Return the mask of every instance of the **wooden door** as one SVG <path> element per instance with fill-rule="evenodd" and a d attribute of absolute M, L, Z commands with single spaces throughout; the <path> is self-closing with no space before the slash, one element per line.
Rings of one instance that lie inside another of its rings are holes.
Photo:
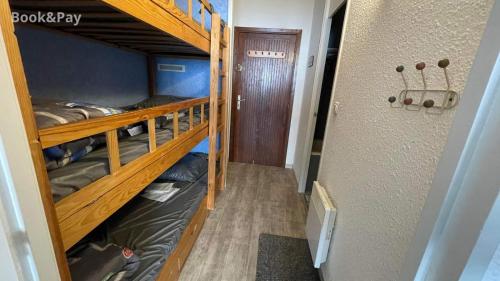
<path fill-rule="evenodd" d="M 294 30 L 244 28 L 235 27 L 235 51 L 234 55 L 232 109 L 231 145 L 230 160 L 235 162 L 252 163 L 256 164 L 283 167 L 285 163 L 292 106 L 296 64 L 300 41 L 301 31 Z"/>

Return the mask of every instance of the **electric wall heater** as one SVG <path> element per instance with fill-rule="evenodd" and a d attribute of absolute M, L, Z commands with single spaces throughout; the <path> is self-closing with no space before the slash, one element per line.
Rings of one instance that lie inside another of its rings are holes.
<path fill-rule="evenodd" d="M 336 214 L 336 210 L 325 189 L 316 180 L 313 185 L 313 188 L 309 206 L 306 228 L 306 234 L 315 268 L 319 268 L 322 263 L 326 261 L 333 230 Z"/>

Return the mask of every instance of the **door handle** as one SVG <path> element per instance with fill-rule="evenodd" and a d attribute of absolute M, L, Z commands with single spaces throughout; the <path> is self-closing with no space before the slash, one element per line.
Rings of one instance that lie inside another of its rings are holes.
<path fill-rule="evenodd" d="M 240 94 L 239 96 L 238 94 L 237 99 L 237 110 L 239 111 L 241 107 L 241 102 L 246 100 L 247 99 L 242 99 Z"/>
<path fill-rule="evenodd" d="M 242 70 L 244 69 L 242 64 L 237 64 L 236 69 L 236 71 L 240 72 L 244 71 Z"/>

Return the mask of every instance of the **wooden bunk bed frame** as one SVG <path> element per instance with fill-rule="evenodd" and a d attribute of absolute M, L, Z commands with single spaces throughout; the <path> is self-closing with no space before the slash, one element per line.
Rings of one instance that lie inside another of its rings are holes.
<path fill-rule="evenodd" d="M 175 0 L 45 0 L 41 1 L 19 0 L 0 0 L 0 27 L 4 38 L 33 161 L 38 180 L 39 188 L 55 253 L 61 280 L 71 280 L 65 252 L 103 222 L 205 138 L 209 136 L 209 160 L 208 193 L 183 234 L 176 248 L 168 258 L 157 280 L 177 280 L 209 211 L 214 209 L 217 192 L 224 189 L 227 158 L 225 147 L 227 140 L 227 105 L 230 31 L 207 0 L 189 0 L 187 14 L 175 6 Z M 141 110 L 47 128 L 39 130 L 36 124 L 19 48 L 11 15 L 14 9 L 28 14 L 37 10 L 75 12 L 92 19 L 77 27 L 65 24 L 44 24 L 49 28 L 93 39 L 122 48 L 131 49 L 148 55 L 149 69 L 150 94 L 154 94 L 154 71 L 151 57 L 165 55 L 210 56 L 210 96 Z M 94 135 L 105 133 L 108 151 L 110 174 L 54 204 L 43 153 L 44 148 Z M 117 132 L 118 128 L 140 121 L 147 121 L 149 138 L 149 153 L 121 167 Z M 173 139 L 161 145 L 156 146 L 155 118 L 173 113 Z M 189 110 L 189 130 L 180 134 L 178 120 L 180 110 Z M 201 24 L 193 19 L 193 1 L 200 2 Z M 193 119 L 194 109 L 200 107 L 201 122 L 195 126 Z M 206 11 L 212 16 L 210 32 L 205 27 Z M 220 132 L 221 148 L 217 151 L 217 136 Z M 219 81 L 222 77 L 222 91 L 219 96 Z M 204 115 L 205 107 L 209 106 L 209 116 Z M 219 65 L 222 59 L 222 71 Z M 217 161 L 220 166 L 217 173 Z"/>

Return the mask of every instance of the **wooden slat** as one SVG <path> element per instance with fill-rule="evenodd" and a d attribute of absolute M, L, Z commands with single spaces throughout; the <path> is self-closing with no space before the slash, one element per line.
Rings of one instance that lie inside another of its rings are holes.
<path fill-rule="evenodd" d="M 151 28 L 143 23 L 137 22 L 128 22 L 126 23 L 122 22 L 118 23 L 108 22 L 80 22 L 78 26 L 79 28 L 82 27 L 105 28 L 119 28 L 127 30 L 133 29 L 131 30 L 151 30 Z M 65 22 L 61 22 L 57 23 L 48 23 L 44 26 L 53 27 L 70 28 L 75 26 L 73 24 L 69 24 Z M 106 0 L 101 0 L 104 1 Z"/>
<path fill-rule="evenodd" d="M 148 126 L 149 144 L 149 150 L 150 152 L 154 152 L 155 151 L 157 147 L 156 140 L 156 121 L 153 117 L 153 119 L 148 119 Z"/>
<path fill-rule="evenodd" d="M 208 183 L 208 200 L 207 205 L 208 209 L 213 210 L 215 207 L 216 177 L 217 136 L 218 104 L 219 94 L 218 96 L 219 86 L 219 79 L 220 35 L 220 29 L 221 19 L 219 14 L 213 14 L 212 19 L 211 42 L 210 74 L 210 105 L 209 128 L 209 160 Z"/>
<path fill-rule="evenodd" d="M 194 112 L 193 107 L 190 107 L 189 110 L 189 129 L 192 130 L 194 126 Z"/>
<path fill-rule="evenodd" d="M 181 21 L 186 25 L 196 31 L 202 36 L 208 40 L 210 40 L 210 35 L 206 30 L 202 30 L 201 25 L 196 21 L 189 17 L 184 11 L 180 9 L 175 6 L 171 6 L 167 4 L 164 0 L 149 0 L 152 1 L 167 12 L 171 14 Z"/>
<path fill-rule="evenodd" d="M 188 18 L 192 20 L 193 16 L 193 0 L 187 0 L 188 2 Z"/>
<path fill-rule="evenodd" d="M 131 43 L 127 44 L 122 44 L 120 45 L 125 46 L 131 48 L 139 48 L 151 51 L 166 51 L 183 53 L 194 54 L 202 54 L 202 52 L 197 50 L 197 49 L 187 46 L 179 45 L 168 45 L 164 43 L 156 44 L 146 43 L 142 44 L 136 43 Z"/>
<path fill-rule="evenodd" d="M 173 129 L 174 139 L 178 138 L 179 134 L 179 115 L 178 111 L 175 111 L 173 115 Z"/>
<path fill-rule="evenodd" d="M 159 147 L 155 153 L 151 153 L 144 155 L 128 164 L 125 168 L 121 169 L 113 176 L 107 176 L 58 202 L 56 206 L 58 215 L 64 216 L 65 214 L 66 219 L 60 221 L 60 225 L 63 239 L 64 249 L 68 250 L 70 248 L 140 192 L 166 170 L 179 160 L 207 136 L 207 125 L 199 126 L 195 129 L 184 134 L 177 139 L 166 143 Z M 71 216 L 66 215 L 63 210 L 70 212 Z"/>
<path fill-rule="evenodd" d="M 160 35 L 152 34 L 151 35 L 145 34 L 124 34 L 126 35 L 120 34 L 104 34 L 98 32 L 94 33 L 86 33 L 86 36 L 92 36 L 100 39 L 107 40 L 114 40 L 114 39 L 118 40 L 122 39 L 123 40 L 134 40 L 132 39 L 145 41 L 148 40 L 153 40 L 166 43 L 174 43 L 181 44 L 186 46 L 190 46 L 190 45 L 181 41 L 159 34 Z"/>
<path fill-rule="evenodd" d="M 35 7 L 44 8 L 69 8 L 71 7 L 76 8 L 100 7 L 103 5 L 98 2 L 100 1 L 88 0 L 87 1 L 81 0 L 77 1 L 73 0 L 46 1 L 34 0 L 28 1 L 28 0 L 22 1 L 16 1 L 14 7 L 37 8 Z"/>
<path fill-rule="evenodd" d="M 102 0 L 103 2 L 112 6 L 134 17 L 163 31 L 208 53 L 210 49 L 210 40 L 208 39 L 201 33 L 192 28 L 187 28 L 183 18 L 179 18 L 184 14 L 182 12 L 179 17 L 172 14 L 176 8 L 174 7 L 168 10 L 168 4 L 162 1 L 156 0 L 149 1 L 137 0 Z M 164 4 L 163 9 L 158 9 L 158 6 Z M 187 16 L 183 16 L 189 20 Z"/>
<path fill-rule="evenodd" d="M 108 131 L 156 117 L 204 103 L 208 102 L 208 97 L 200 98 L 145 109 L 93 119 L 57 126 L 40 130 L 39 133 L 41 142 L 43 148 L 51 147 L 56 145 L 91 136 Z"/>
<path fill-rule="evenodd" d="M 201 123 L 204 123 L 205 121 L 205 104 L 201 104 L 200 107 L 201 112 L 200 113 L 200 117 Z"/>
<path fill-rule="evenodd" d="M 34 167 L 38 181 L 38 185 L 50 235 L 61 280 L 71 280 L 70 274 L 59 225 L 57 221 L 56 211 L 55 211 L 51 187 L 45 166 L 45 161 L 40 142 L 38 140 L 38 130 L 36 124 L 24 69 L 17 39 L 14 33 L 14 28 L 9 5 L 9 1 L 0 1 L 0 28 L 3 36 L 11 70 L 24 124 L 29 146 L 33 161 Z"/>
<path fill-rule="evenodd" d="M 162 35 L 165 37 L 163 38 L 169 38 L 165 36 L 164 35 L 165 34 L 161 32 L 156 30 L 136 30 L 132 29 L 114 28 L 107 28 L 101 27 L 97 28 L 89 27 L 73 27 L 69 28 L 63 28 L 62 30 L 66 32 L 71 32 L 83 34 L 93 33 L 94 34 L 107 34 L 111 35 L 113 34 L 117 35 L 122 34 L 147 35 Z"/>
<path fill-rule="evenodd" d="M 228 91 L 230 82 L 228 77 L 229 69 L 230 49 L 227 43 L 223 50 L 222 55 L 222 90 L 221 97 L 219 102 L 223 105 L 221 108 L 221 122 L 223 127 L 221 130 L 221 155 L 220 159 L 221 171 L 221 179 L 219 182 L 219 188 L 224 191 L 225 187 L 225 184 L 227 167 L 228 163 L 228 156 L 227 152 L 229 148 L 229 143 L 228 139 L 229 137 L 227 124 L 228 124 L 227 116 L 230 109 L 230 104 L 226 103 L 228 99 Z M 227 25 L 224 28 L 224 38 L 229 41 L 230 35 L 230 29 Z"/>
<path fill-rule="evenodd" d="M 110 174 L 114 174 L 119 170 L 121 165 L 120 162 L 119 145 L 118 140 L 117 129 L 106 132 L 106 140 L 108 155 L 109 160 Z"/>
<path fill-rule="evenodd" d="M 204 32 L 206 29 L 205 25 L 206 21 L 205 16 L 205 9 L 202 5 L 201 11 L 200 9 L 201 15 L 200 13 L 201 19 L 201 27 Z"/>
<path fill-rule="evenodd" d="M 211 4 L 210 5 L 209 1 L 205 0 L 199 0 L 199 1 L 205 8 L 207 10 L 211 13 L 213 13 L 213 8 Z"/>
<path fill-rule="evenodd" d="M 223 39 L 222 41 L 221 39 L 221 45 L 223 48 L 227 48 L 228 46 L 228 45 L 227 41 Z M 226 28 L 228 28 L 227 26 Z"/>
<path fill-rule="evenodd" d="M 166 47 L 174 46 L 179 47 L 177 46 L 185 47 L 191 49 L 197 49 L 185 43 L 177 41 L 169 41 L 161 39 L 146 39 L 131 38 L 125 39 L 127 38 L 121 39 L 111 39 L 104 37 L 100 37 L 102 38 L 95 38 L 99 40 L 104 40 L 107 42 L 111 42 L 115 44 L 145 44 L 160 45 L 160 44 Z"/>

